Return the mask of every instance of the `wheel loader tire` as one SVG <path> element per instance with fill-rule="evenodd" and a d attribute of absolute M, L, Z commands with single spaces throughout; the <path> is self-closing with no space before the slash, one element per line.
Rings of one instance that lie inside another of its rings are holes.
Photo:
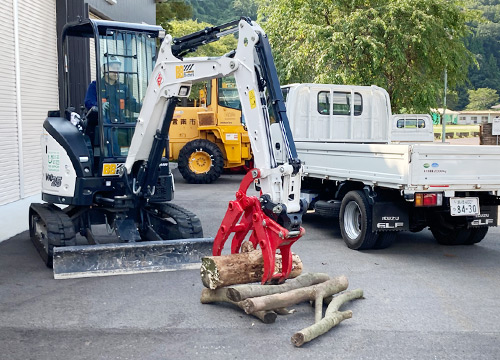
<path fill-rule="evenodd" d="M 69 246 L 76 245 L 76 240 L 74 226 L 70 218 L 59 208 L 52 204 L 31 204 L 29 211 L 29 231 L 31 240 L 35 246 L 47 267 L 51 268 L 53 260 L 53 249 L 57 246 Z"/>
<path fill-rule="evenodd" d="M 201 222 L 195 214 L 180 206 L 169 203 L 159 204 L 158 211 L 159 209 L 159 214 L 163 221 L 164 227 L 161 227 L 164 229 L 159 235 L 165 240 L 185 239 L 192 238 L 203 238 L 203 232 Z"/>
<path fill-rule="evenodd" d="M 189 142 L 183 147 L 179 153 L 178 162 L 178 167 L 181 174 L 188 183 L 201 184 L 206 184 L 211 183 L 218 179 L 222 173 L 224 168 L 224 158 L 222 152 L 216 144 L 204 139 L 198 139 Z"/>
<path fill-rule="evenodd" d="M 339 220 L 341 233 L 345 243 L 350 248 L 355 250 L 372 249 L 376 242 L 379 234 L 372 232 L 372 206 L 369 204 L 365 194 L 363 191 L 355 190 L 357 191 L 351 191 L 343 198 L 341 207 Z"/>
<path fill-rule="evenodd" d="M 470 236 L 467 239 L 464 244 L 467 245 L 472 245 L 478 243 L 483 240 L 486 235 L 488 232 L 489 228 L 487 227 L 480 227 L 478 228 L 473 228 L 472 227 Z"/>

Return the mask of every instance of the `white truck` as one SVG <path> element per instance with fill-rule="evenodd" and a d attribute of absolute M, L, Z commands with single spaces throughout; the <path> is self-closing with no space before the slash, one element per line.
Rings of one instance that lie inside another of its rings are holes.
<path fill-rule="evenodd" d="M 497 226 L 500 200 L 500 147 L 492 146 L 453 145 L 433 142 L 432 121 L 428 115 L 392 115 L 389 94 L 381 87 L 317 84 L 296 84 L 283 87 L 288 115 L 298 154 L 303 164 L 302 196 L 308 200 L 310 208 L 323 215 L 338 218 L 343 239 L 350 249 L 386 248 L 393 243 L 399 230 L 417 232 L 429 227 L 438 243 L 448 245 L 468 245 L 480 242 L 486 234 L 489 226 Z M 275 156 L 280 159 L 282 146 L 277 129 L 272 129 Z"/>

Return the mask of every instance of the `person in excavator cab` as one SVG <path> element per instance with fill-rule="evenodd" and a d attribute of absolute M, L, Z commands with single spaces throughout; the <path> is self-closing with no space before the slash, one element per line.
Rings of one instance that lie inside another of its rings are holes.
<path fill-rule="evenodd" d="M 121 61 L 115 56 L 110 56 L 102 67 L 103 75 L 101 88 L 99 92 L 103 107 L 105 120 L 109 121 L 109 123 L 113 123 L 125 121 L 125 109 L 139 113 L 141 105 L 131 94 L 127 85 L 121 82 L 120 83 Z M 87 91 L 85 101 L 85 105 L 88 110 L 97 105 L 98 96 L 97 85 L 95 80 L 90 83 Z"/>
<path fill-rule="evenodd" d="M 86 107 L 89 112 L 88 118 L 91 129 L 97 125 L 98 97 L 102 103 L 103 121 L 106 124 L 120 123 L 129 122 L 126 112 L 140 112 L 141 105 L 133 96 L 127 85 L 120 81 L 120 77 L 122 64 L 117 56 L 106 56 L 102 68 L 103 76 L 101 79 L 99 90 L 95 80 L 91 82 L 87 90 L 84 102 Z M 112 142 L 113 146 L 117 146 L 117 140 L 115 136 L 111 136 Z M 94 132 L 89 130 L 91 142 L 93 140 Z"/>

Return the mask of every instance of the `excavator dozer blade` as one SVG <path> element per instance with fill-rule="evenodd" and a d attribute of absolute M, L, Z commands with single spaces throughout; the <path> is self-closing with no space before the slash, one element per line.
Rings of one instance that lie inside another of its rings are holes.
<path fill-rule="evenodd" d="M 200 268 L 201 258 L 212 254 L 213 238 L 201 238 L 197 239 L 187 239 L 110 244 L 55 247 L 53 253 L 53 270 L 55 279 L 63 279 L 144 273 L 169 271 Z"/>

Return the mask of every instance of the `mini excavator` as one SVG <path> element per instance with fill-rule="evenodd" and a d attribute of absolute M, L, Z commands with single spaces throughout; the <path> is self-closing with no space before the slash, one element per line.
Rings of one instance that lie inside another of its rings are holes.
<path fill-rule="evenodd" d="M 103 70 L 103 77 L 97 76 L 95 86 L 98 102 L 79 117 L 71 106 L 67 60 L 69 50 L 63 46 L 66 77 L 63 110 L 50 112 L 43 125 L 42 146 L 42 194 L 43 204 L 31 204 L 29 212 L 30 236 L 46 264 L 53 267 L 55 278 L 80 277 L 189 268 L 207 254 L 220 255 L 226 242 L 232 234 L 231 253 L 237 253 L 246 238 L 262 250 L 264 261 L 263 282 L 284 282 L 291 270 L 292 262 L 291 245 L 303 235 L 302 214 L 308 205 L 300 198 L 301 164 L 297 156 L 269 43 L 265 32 L 254 22 L 246 17 L 236 21 L 206 29 L 175 39 L 156 26 L 87 19 L 66 25 L 63 31 L 63 45 L 69 37 L 91 39 L 90 46 L 95 46 L 96 72 Z M 200 221 L 192 212 L 172 203 L 174 191 L 174 183 L 168 161 L 168 131 L 179 98 L 190 96 L 192 83 L 230 75 L 234 75 L 254 155 L 255 168 L 246 174 L 236 194 L 236 200 L 230 202 L 221 226 L 215 238 L 204 238 Z M 236 49 L 220 57 L 185 57 L 200 46 L 238 32 L 238 44 Z M 96 225 L 104 226 L 111 233 L 116 234 L 117 242 L 102 243 L 94 233 Z M 282 271 L 275 274 L 274 263 L 277 250 L 282 254 Z M 252 183 L 260 188 L 260 197 L 249 196 L 245 193 Z M 279 143 L 287 159 L 278 159 L 274 154 Z M 116 80 L 112 88 L 107 82 L 113 67 Z M 77 244 L 77 233 L 86 241 L 83 245 Z M 279 128 L 279 139 L 273 139 L 275 132 L 271 127 Z M 162 40 L 158 52 L 156 48 L 157 38 Z M 120 63 L 119 69 L 111 66 L 111 62 Z"/>

